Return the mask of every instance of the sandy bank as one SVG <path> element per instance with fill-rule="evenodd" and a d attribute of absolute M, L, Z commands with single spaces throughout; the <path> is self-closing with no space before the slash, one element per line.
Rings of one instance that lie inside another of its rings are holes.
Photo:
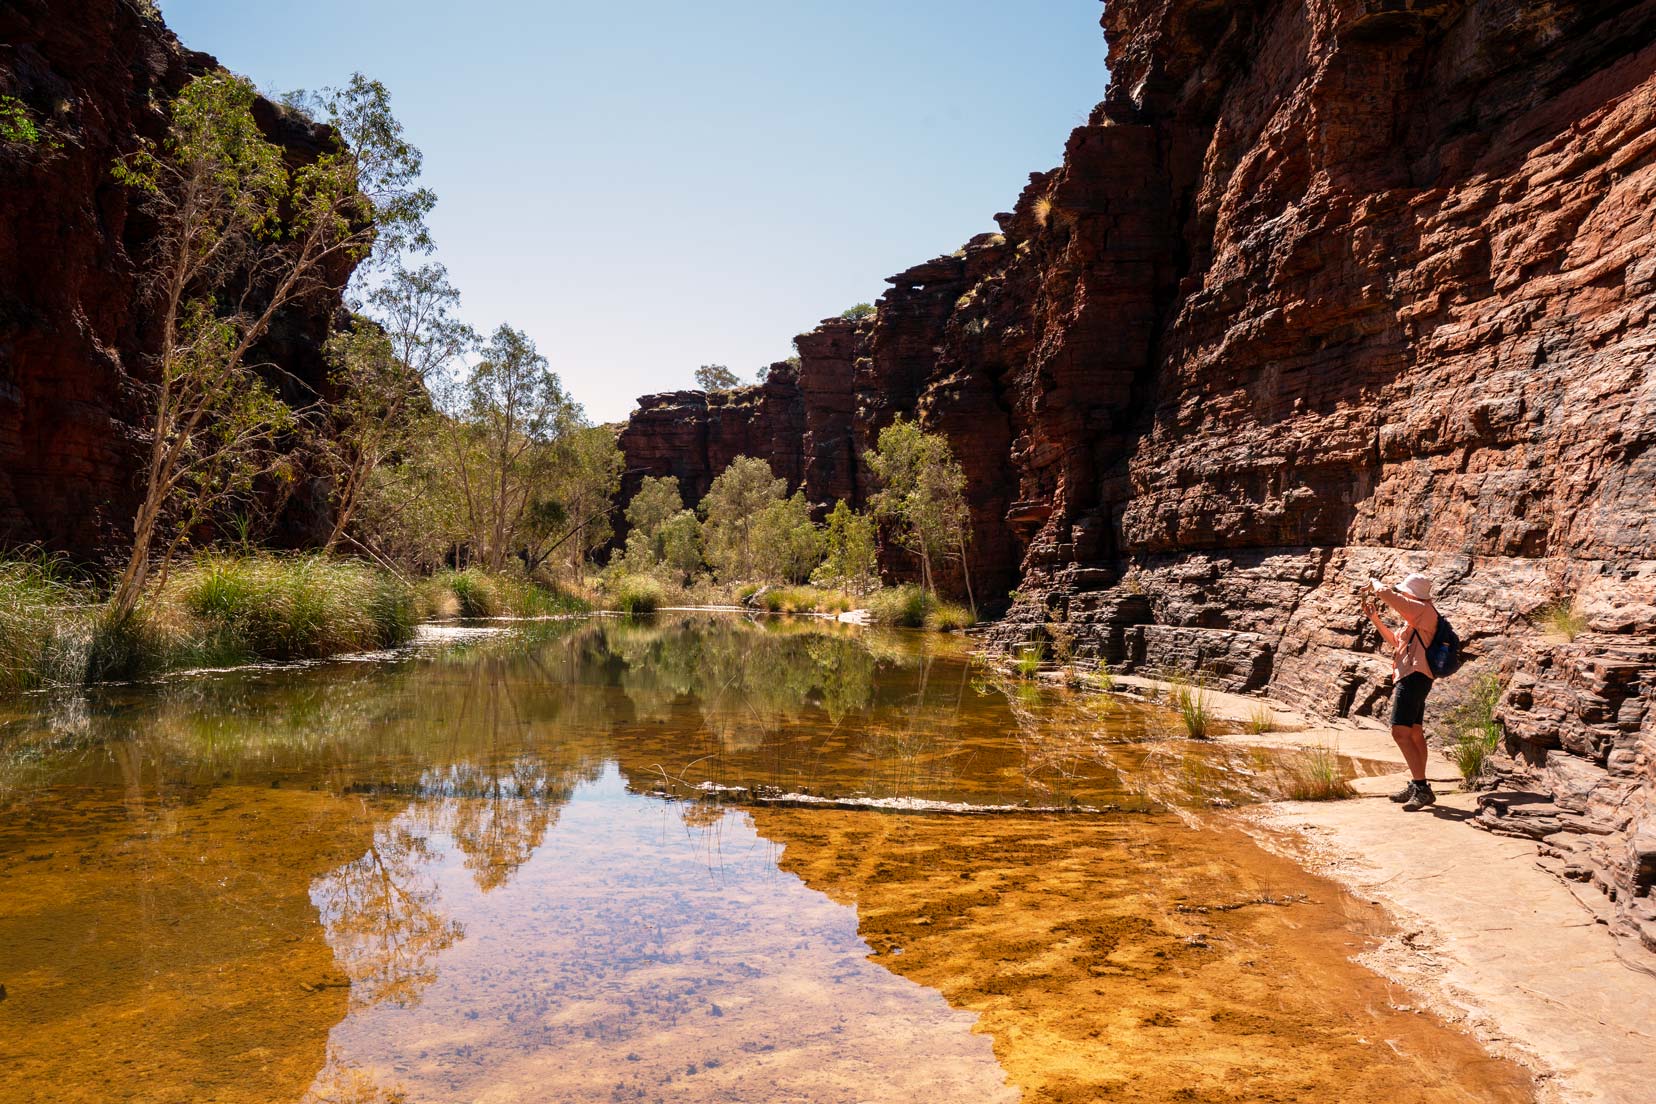
<path fill-rule="evenodd" d="M 1286 731 L 1219 737 L 1225 742 L 1272 746 L 1337 746 L 1342 754 L 1399 767 L 1396 772 L 1355 779 L 1360 798 L 1337 802 L 1283 802 L 1250 810 L 1236 817 L 1264 846 L 1340 883 L 1361 899 L 1382 905 L 1396 917 L 1401 933 L 1358 961 L 1417 993 L 1423 1006 L 1462 1024 L 1496 1053 L 1518 1059 L 1536 1073 L 1542 1100 L 1599 1104 L 1652 1104 L 1656 1099 L 1656 979 L 1628 967 L 1617 958 L 1613 938 L 1566 886 L 1538 865 L 1535 844 L 1477 830 L 1464 823 L 1476 810 L 1476 794 L 1458 792 L 1458 770 L 1435 752 L 1428 773 L 1441 797 L 1434 810 L 1409 815 L 1384 798 L 1408 777 L 1387 729 L 1376 724 L 1321 726 L 1278 704 L 1266 702 Z M 1244 720 L 1262 705 L 1262 699 L 1213 692 L 1210 705 L 1222 719 Z M 1117 685 L 1131 693 L 1158 689 L 1149 679 L 1121 678 Z"/>

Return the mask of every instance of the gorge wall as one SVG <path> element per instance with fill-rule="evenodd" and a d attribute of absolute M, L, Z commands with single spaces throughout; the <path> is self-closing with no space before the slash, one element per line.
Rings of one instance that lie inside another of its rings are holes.
<path fill-rule="evenodd" d="M 117 158 L 166 133 L 168 102 L 194 75 L 218 67 L 213 57 L 184 49 L 157 17 L 143 15 L 134 0 L 11 0 L 0 6 L 0 94 L 18 102 L 42 132 L 40 142 L 0 141 L 0 541 L 9 547 L 33 543 L 91 561 L 130 540 L 129 525 L 142 489 L 135 478 L 142 444 L 142 383 L 154 373 L 149 358 L 160 341 L 141 294 L 155 228 L 110 172 Z M 311 401 L 328 375 L 320 347 L 340 299 L 325 297 L 283 314 L 259 354 L 283 369 L 271 377 L 293 402 Z M 281 512 L 276 539 L 302 544 L 327 535 L 327 487 L 306 482 Z M 261 99 L 255 111 L 260 128 L 294 160 L 304 160 L 321 150 L 325 131 Z"/>
<path fill-rule="evenodd" d="M 799 339 L 799 366 L 774 370 L 764 387 L 711 397 L 688 393 L 645 397 L 621 439 L 632 471 L 677 475 L 693 499 L 734 454 L 761 455 L 819 504 L 868 494 L 861 451 L 900 412 L 948 435 L 969 476 L 975 578 L 1015 601 L 989 634 L 998 643 L 1073 636 L 1077 652 L 1123 669 L 1195 670 L 1228 689 L 1268 691 L 1323 715 L 1377 715 L 1390 674 L 1358 609 L 1357 587 L 1369 576 L 1428 571 L 1477 662 L 1432 695 L 1429 729 L 1483 669 L 1503 675 L 1504 791 L 1485 803 L 1484 826 L 1539 838 L 1547 863 L 1582 885 L 1628 946 L 1656 951 L 1656 92 L 1656 0 L 1105 0 L 1110 87 L 1053 172 L 1037 174 L 996 233 L 893 278 L 872 322 L 831 321 Z M 1546 637 L 1534 616 L 1552 603 L 1574 604 L 1587 627 L 1571 641 Z"/>

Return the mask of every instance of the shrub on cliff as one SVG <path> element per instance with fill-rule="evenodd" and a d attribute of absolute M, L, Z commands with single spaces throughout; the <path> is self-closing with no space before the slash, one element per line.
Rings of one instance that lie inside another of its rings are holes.
<path fill-rule="evenodd" d="M 738 386 L 740 382 L 738 377 L 725 365 L 710 364 L 700 366 L 693 375 L 699 389 L 710 393 L 728 391 Z"/>

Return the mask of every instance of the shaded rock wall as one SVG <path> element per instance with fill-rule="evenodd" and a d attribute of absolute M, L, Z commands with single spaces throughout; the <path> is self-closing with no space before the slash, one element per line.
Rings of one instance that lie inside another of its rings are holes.
<path fill-rule="evenodd" d="M 112 164 L 144 138 L 160 139 L 167 125 L 166 102 L 195 75 L 217 65 L 210 56 L 185 50 L 159 21 L 142 17 L 128 0 L 86 0 L 73 4 L 12 0 L 0 7 L 0 94 L 18 98 L 42 124 L 50 146 L 0 142 L 0 541 L 11 546 L 35 542 L 89 561 L 127 542 L 140 490 L 136 480 L 142 397 L 134 384 L 149 378 L 158 341 L 139 294 L 153 228 L 111 174 Z M 339 301 L 337 296 L 285 312 L 260 355 L 281 365 L 294 401 L 310 401 L 327 376 L 320 346 Z M 326 487 L 311 485 L 287 505 L 277 538 L 300 544 L 328 532 Z M 319 149 L 324 132 L 261 100 L 256 117 L 267 135 L 299 160 Z"/>
<path fill-rule="evenodd" d="M 1111 86 L 1054 171 L 1035 175 L 996 235 L 893 278 L 874 322 L 849 335 L 831 325 L 803 338 L 799 397 L 810 432 L 768 455 L 780 474 L 798 470 L 813 498 L 868 493 L 856 457 L 878 427 L 902 411 L 947 434 L 968 469 L 976 552 L 985 576 L 1018 598 L 990 636 L 1001 645 L 1044 635 L 1123 669 L 1198 669 L 1226 688 L 1269 691 L 1325 715 L 1377 715 L 1385 704 L 1390 671 L 1358 610 L 1357 587 L 1369 576 L 1428 570 L 1478 662 L 1432 695 L 1429 729 L 1482 670 L 1506 678 L 1507 782 L 1541 796 L 1492 801 L 1484 822 L 1541 837 L 1566 875 L 1598 886 L 1617 930 L 1656 949 L 1656 432 L 1656 0 L 1105 0 Z M 1575 603 L 1590 624 L 1572 643 L 1544 638 L 1533 615 L 1554 602 Z"/>

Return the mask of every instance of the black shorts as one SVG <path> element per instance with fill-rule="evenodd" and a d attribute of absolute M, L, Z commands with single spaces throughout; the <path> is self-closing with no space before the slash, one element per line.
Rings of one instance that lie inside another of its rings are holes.
<path fill-rule="evenodd" d="M 1422 724 L 1426 699 L 1433 682 L 1430 676 L 1420 672 L 1414 672 L 1395 683 L 1392 697 L 1391 726 L 1413 727 Z"/>

